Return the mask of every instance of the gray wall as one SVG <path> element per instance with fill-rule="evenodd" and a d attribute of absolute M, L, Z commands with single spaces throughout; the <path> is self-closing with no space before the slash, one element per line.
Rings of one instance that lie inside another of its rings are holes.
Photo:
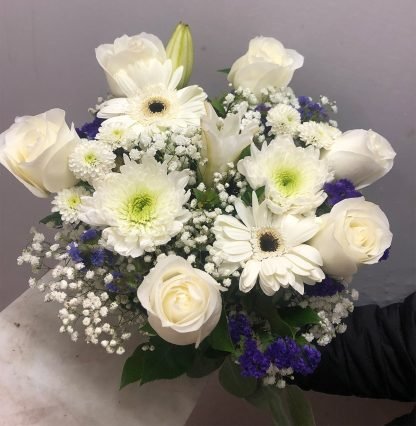
<path fill-rule="evenodd" d="M 276 1 L 231 0 L 199 1 L 172 0 L 146 2 L 138 0 L 105 1 L 101 0 L 0 0 L 0 129 L 5 130 L 17 115 L 36 114 L 53 107 L 61 107 L 68 112 L 67 118 L 79 125 L 89 118 L 87 108 L 107 90 L 104 76 L 95 60 L 94 47 L 125 33 L 131 35 L 144 31 L 155 33 L 166 42 L 176 22 L 182 20 L 192 25 L 196 50 L 196 62 L 193 81 L 199 83 L 213 96 L 226 87 L 224 76 L 215 71 L 228 66 L 245 51 L 249 38 L 261 34 L 276 37 L 305 56 L 305 66 L 295 74 L 292 86 L 298 94 L 315 96 L 323 94 L 337 100 L 340 112 L 338 118 L 342 129 L 359 128 L 372 128 L 390 140 L 398 154 L 393 172 L 367 190 L 368 199 L 380 204 L 389 217 L 395 237 L 390 261 L 361 270 L 353 285 L 360 290 L 363 302 L 374 301 L 384 303 L 399 300 L 415 289 L 415 145 L 415 43 L 416 10 L 414 0 L 353 0 L 342 2 L 328 0 Z M 30 226 L 48 213 L 50 207 L 47 201 L 35 198 L 5 170 L 0 169 L 0 308 L 5 306 L 25 289 L 29 271 L 17 267 L 15 259 L 27 241 Z"/>

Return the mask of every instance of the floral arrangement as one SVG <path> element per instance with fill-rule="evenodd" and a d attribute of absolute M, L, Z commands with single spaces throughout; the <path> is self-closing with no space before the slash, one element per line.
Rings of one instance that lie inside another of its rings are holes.
<path fill-rule="evenodd" d="M 358 129 L 342 132 L 335 122 L 336 104 L 323 95 L 317 102 L 306 96 L 296 96 L 288 85 L 295 71 L 303 66 L 303 57 L 273 38 L 257 37 L 250 41 L 248 51 L 226 70 L 231 92 L 210 100 L 199 85 L 187 86 L 193 64 L 193 47 L 189 26 L 179 23 L 166 47 L 156 36 L 144 33 L 131 37 L 125 35 L 96 49 L 96 57 L 106 76 L 111 93 L 90 110 L 94 119 L 76 130 L 65 123 L 65 111 L 56 108 L 36 116 L 19 117 L 11 127 L 0 135 L 0 162 L 37 197 L 52 197 L 51 214 L 40 221 L 55 231 L 50 243 L 43 233 L 33 230 L 33 241 L 18 259 L 18 264 L 29 263 L 38 277 L 31 277 L 28 284 L 44 292 L 45 301 L 59 302 L 60 332 L 102 347 L 110 354 L 124 354 L 127 339 L 141 342 L 125 363 L 120 386 L 182 375 L 199 378 L 219 368 L 219 380 L 229 392 L 270 409 L 277 423 L 310 424 L 308 412 L 295 385 L 297 376 L 312 374 L 320 362 L 320 349 L 347 328 L 344 322 L 359 294 L 348 285 L 360 266 L 386 260 L 392 240 L 388 219 L 378 206 L 365 199 L 361 191 L 391 170 L 395 153 L 387 140 L 376 132 Z"/>

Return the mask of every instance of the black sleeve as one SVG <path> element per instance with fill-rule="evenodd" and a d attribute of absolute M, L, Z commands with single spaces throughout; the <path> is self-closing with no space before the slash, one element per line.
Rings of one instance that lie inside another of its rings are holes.
<path fill-rule="evenodd" d="M 402 401 L 416 401 L 416 292 L 405 299 L 403 303 L 397 303 L 381 308 L 375 305 L 357 307 L 347 320 L 347 331 L 343 334 L 337 336 L 328 346 L 321 348 L 322 358 L 320 363 L 313 375 L 295 378 L 296 383 L 303 389 L 341 395 L 353 395 L 361 397 L 390 399 Z"/>

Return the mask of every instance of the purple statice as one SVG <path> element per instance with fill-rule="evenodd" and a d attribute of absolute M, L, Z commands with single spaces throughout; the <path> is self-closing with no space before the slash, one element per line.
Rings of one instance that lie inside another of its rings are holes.
<path fill-rule="evenodd" d="M 81 255 L 81 253 L 78 246 L 76 242 L 71 242 L 67 251 L 73 262 L 78 263 L 83 262 L 84 260 Z"/>
<path fill-rule="evenodd" d="M 333 206 L 344 199 L 361 197 L 363 195 L 358 191 L 356 190 L 352 182 L 346 179 L 341 179 L 331 183 L 324 183 L 324 191 L 328 194 L 327 203 L 331 206 Z"/>
<path fill-rule="evenodd" d="M 83 234 L 81 234 L 80 239 L 83 243 L 93 240 L 95 240 L 98 236 L 98 231 L 92 228 L 83 232 Z"/>
<path fill-rule="evenodd" d="M 309 296 L 322 297 L 330 296 L 334 295 L 339 292 L 343 291 L 345 289 L 344 285 L 334 279 L 329 277 L 325 277 L 322 281 L 313 285 L 305 285 L 305 295 Z"/>
<path fill-rule="evenodd" d="M 109 283 L 105 285 L 106 290 L 112 293 L 117 293 L 119 292 L 119 288 L 116 284 L 112 283 Z"/>
<path fill-rule="evenodd" d="M 240 366 L 242 376 L 247 377 L 261 378 L 265 376 L 270 365 L 270 361 L 268 357 L 262 352 L 258 349 L 257 344 L 255 340 L 251 338 L 246 338 L 244 346 L 244 352 L 238 359 Z"/>
<path fill-rule="evenodd" d="M 301 121 L 303 122 L 312 120 L 319 122 L 328 122 L 329 118 L 328 114 L 324 106 L 319 103 L 314 102 L 310 97 L 303 96 L 298 97 L 299 106 L 298 110 L 301 115 Z"/>
<path fill-rule="evenodd" d="M 303 375 L 311 374 L 316 368 L 319 363 L 321 356 L 320 352 L 314 347 L 310 345 L 299 345 L 294 339 L 287 337 L 283 338 L 279 338 L 268 346 L 265 352 L 265 354 L 269 361 L 278 368 L 283 369 L 292 368 L 294 372 Z"/>
<path fill-rule="evenodd" d="M 228 318 L 228 324 L 230 336 L 234 344 L 239 344 L 241 337 L 251 338 L 252 334 L 252 331 L 249 320 L 247 316 L 241 313 L 237 313 L 232 315 Z"/>
<path fill-rule="evenodd" d="M 96 249 L 91 252 L 90 259 L 91 265 L 95 267 L 102 267 L 105 261 L 105 251 L 103 248 L 99 248 L 97 249 Z"/>
<path fill-rule="evenodd" d="M 379 262 L 387 260 L 389 258 L 390 254 L 391 247 L 387 248 L 384 252 L 382 256 L 379 260 Z"/>
<path fill-rule="evenodd" d="M 78 132 L 79 137 L 84 138 L 91 139 L 95 139 L 96 136 L 98 132 L 98 130 L 104 120 L 100 118 L 96 117 L 95 117 L 93 121 L 85 123 L 81 128 L 76 128 L 77 134 Z"/>

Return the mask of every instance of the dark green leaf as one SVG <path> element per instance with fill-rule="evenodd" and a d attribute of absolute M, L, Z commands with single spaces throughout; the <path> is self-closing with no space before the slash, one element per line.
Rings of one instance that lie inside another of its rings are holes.
<path fill-rule="evenodd" d="M 234 352 L 234 347 L 229 334 L 228 325 L 226 314 L 223 308 L 220 319 L 217 325 L 212 332 L 207 338 L 208 342 L 212 348 L 220 351 L 229 352 Z"/>
<path fill-rule="evenodd" d="M 158 337 L 151 337 L 150 342 L 140 345 L 135 351 L 132 356 L 127 359 L 123 369 L 120 388 L 121 388 L 132 382 L 138 381 L 142 384 L 159 379 L 170 379 L 183 375 L 192 363 L 196 351 L 192 345 L 184 346 L 179 346 L 171 344 Z M 141 349 L 145 345 L 152 345 L 156 348 L 152 351 L 148 350 L 144 351 Z"/>
<path fill-rule="evenodd" d="M 246 147 L 241 151 L 239 158 L 239 160 L 244 158 L 250 155 L 251 154 L 251 150 L 250 145 Z"/>
<path fill-rule="evenodd" d="M 62 218 L 59 212 L 55 212 L 51 214 L 40 220 L 40 223 L 45 224 L 52 223 L 54 227 L 61 227 L 63 222 L 62 223 Z"/>
<path fill-rule="evenodd" d="M 235 364 L 229 355 L 225 360 L 219 372 L 219 380 L 221 384 L 227 391 L 236 396 L 241 397 L 247 397 L 255 392 L 257 387 L 257 382 L 255 378 L 249 377 L 245 377 L 241 376 L 240 369 L 239 365 Z"/>
<path fill-rule="evenodd" d="M 255 305 L 255 309 L 258 314 L 262 317 L 266 319 L 269 323 L 273 334 L 277 336 L 288 336 L 293 337 L 296 331 L 286 322 L 281 318 L 277 309 L 273 302 L 272 297 L 268 296 L 264 294 L 258 294 L 256 298 Z"/>
<path fill-rule="evenodd" d="M 191 367 L 187 370 L 186 374 L 190 377 L 194 378 L 198 378 L 203 377 L 218 369 L 223 363 L 225 358 L 224 354 L 217 352 L 211 357 L 201 351 L 197 351 Z"/>
<path fill-rule="evenodd" d="M 148 322 L 146 324 L 141 327 L 140 328 L 141 332 L 144 332 L 150 334 L 148 335 L 156 336 L 157 334 Z"/>
<path fill-rule="evenodd" d="M 317 208 L 316 212 L 316 216 L 320 216 L 330 212 L 331 211 L 331 207 L 326 203 L 323 203 L 322 205 Z"/>
<path fill-rule="evenodd" d="M 225 68 L 223 69 L 217 70 L 217 72 L 224 73 L 228 74 L 230 72 L 231 68 Z"/>
<path fill-rule="evenodd" d="M 220 201 L 217 192 L 211 188 L 209 188 L 205 191 L 201 191 L 195 188 L 194 187 L 193 192 L 193 193 L 198 202 L 198 203 L 201 208 L 205 208 L 210 209 L 217 207 Z"/>
<path fill-rule="evenodd" d="M 279 309 L 279 313 L 282 319 L 288 324 L 293 327 L 301 327 L 310 324 L 319 324 L 320 318 L 315 311 L 308 307 L 307 308 L 295 307 L 287 308 Z"/>
<path fill-rule="evenodd" d="M 225 117 L 226 113 L 223 103 L 223 99 L 222 97 L 220 98 L 216 98 L 211 100 L 211 103 L 215 110 L 219 117 Z"/>

